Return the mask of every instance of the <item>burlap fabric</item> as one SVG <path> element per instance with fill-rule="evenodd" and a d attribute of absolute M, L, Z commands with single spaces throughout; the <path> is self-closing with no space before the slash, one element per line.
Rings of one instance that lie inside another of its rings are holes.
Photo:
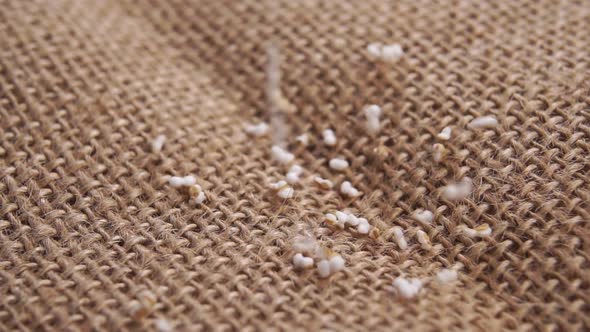
<path fill-rule="evenodd" d="M 0 1 L 0 331 L 155 331 L 157 319 L 166 319 L 176 331 L 461 330 L 588 330 L 590 326 L 589 222 L 590 218 L 590 3 L 586 1 L 264 1 L 23 1 Z M 265 96 L 265 44 L 272 39 L 282 52 L 282 92 L 297 110 L 286 117 L 291 131 L 289 148 L 307 172 L 293 199 L 282 201 L 269 191 L 266 183 L 283 178 L 286 168 L 271 160 L 271 138 L 254 139 L 244 134 L 243 123 L 269 119 Z M 291 240 L 302 228 L 346 259 L 347 269 L 323 281 L 312 271 L 302 273 L 293 270 Z M 429 278 L 442 268 L 463 265 L 457 284 L 429 283 L 415 300 L 402 301 L 390 291 L 392 280 L 399 275 Z M 381 239 L 373 240 L 331 230 L 323 222 L 324 213 L 349 207 L 381 229 Z M 195 207 L 180 191 L 168 186 L 166 176 L 196 174 L 209 199 L 205 206 Z M 348 178 L 365 195 L 356 201 L 313 186 L 309 177 L 316 174 L 339 183 Z M 369 42 L 401 43 L 407 53 L 399 63 L 384 63 L 371 58 L 365 49 Z M 439 188 L 466 175 L 474 179 L 474 191 L 467 199 L 455 202 L 442 199 Z M 387 123 L 376 138 L 364 132 L 363 105 L 382 104 Z M 454 128 L 446 161 L 433 163 L 431 153 L 436 134 L 448 124 Z M 131 307 L 147 289 L 156 302 L 143 318 L 135 319 Z M 499 127 L 469 131 L 465 125 L 474 117 L 491 114 L 499 118 Z M 472 227 L 486 223 L 493 228 L 492 236 L 474 240 L 461 233 L 459 225 Z M 352 164 L 343 174 L 328 169 L 327 160 L 341 154 Z M 395 245 L 392 226 L 403 227 L 411 248 L 403 252 Z M 417 223 L 410 214 L 419 207 L 436 212 L 432 224 Z M 330 148 L 321 143 L 321 130 L 334 128 L 339 144 Z M 150 151 L 150 140 L 163 132 L 168 138 L 161 154 Z M 414 237 L 422 228 L 432 239 L 433 250 L 423 250 Z M 296 144 L 294 136 L 308 131 L 312 140 L 306 148 Z"/>

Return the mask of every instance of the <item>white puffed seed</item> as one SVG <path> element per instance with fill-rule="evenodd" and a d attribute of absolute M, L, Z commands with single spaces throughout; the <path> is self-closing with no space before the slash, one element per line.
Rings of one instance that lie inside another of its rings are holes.
<path fill-rule="evenodd" d="M 164 135 L 159 135 L 152 141 L 151 148 L 152 146 L 152 151 L 157 153 L 161 151 L 166 140 L 166 136 Z"/>
<path fill-rule="evenodd" d="M 357 226 L 357 230 L 359 234 L 368 234 L 370 231 L 370 225 L 364 224 L 360 224 Z"/>
<path fill-rule="evenodd" d="M 188 175 L 190 176 L 178 177 L 180 176 L 174 176 L 170 177 L 169 182 L 169 183 L 172 187 L 176 187 L 191 186 L 196 184 L 196 178 L 193 176 Z"/>
<path fill-rule="evenodd" d="M 348 181 L 344 181 L 341 185 L 340 189 L 341 193 L 350 197 L 357 197 L 362 195 L 362 193 L 352 186 L 352 184 Z"/>
<path fill-rule="evenodd" d="M 300 269 L 304 269 L 311 268 L 314 264 L 314 259 L 311 257 L 305 257 L 302 253 L 298 253 L 293 256 L 293 263 L 296 268 Z"/>
<path fill-rule="evenodd" d="M 368 234 L 376 228 L 371 226 L 366 218 L 360 218 L 349 212 L 345 211 L 336 211 L 334 214 L 328 213 L 325 215 L 327 223 L 332 226 L 336 226 L 340 228 L 340 229 L 344 229 L 347 225 L 352 227 L 356 227 L 357 232 L 361 234 Z"/>
<path fill-rule="evenodd" d="M 197 195 L 194 199 L 194 202 L 197 204 L 201 204 L 206 201 L 207 198 L 201 186 L 197 184 L 194 184 L 196 193 L 197 191 Z"/>
<path fill-rule="evenodd" d="M 340 229 L 344 229 L 346 225 L 348 219 L 348 215 L 343 215 L 340 211 L 336 211 L 336 215 L 331 214 L 327 214 L 326 216 L 327 218 L 327 222 L 329 225 L 338 227 Z"/>
<path fill-rule="evenodd" d="M 337 142 L 336 137 L 334 131 L 330 129 L 327 129 L 323 131 L 323 139 L 325 144 L 329 146 L 334 146 L 336 143 Z"/>
<path fill-rule="evenodd" d="M 340 255 L 336 255 L 331 257 L 329 261 L 330 267 L 330 274 L 333 274 L 340 271 L 344 269 L 345 265 L 345 261 Z"/>
<path fill-rule="evenodd" d="M 245 131 L 249 134 L 257 137 L 265 135 L 268 131 L 269 130 L 269 126 L 266 122 L 261 122 L 257 124 L 249 124 L 245 125 Z"/>
<path fill-rule="evenodd" d="M 317 265 L 317 269 L 318 273 L 321 278 L 326 278 L 330 276 L 330 264 L 329 260 L 325 259 L 322 259 Z"/>
<path fill-rule="evenodd" d="M 424 223 L 431 223 L 433 219 L 434 214 L 430 211 L 429 210 L 417 209 L 414 213 L 413 215 L 415 219 Z"/>
<path fill-rule="evenodd" d="M 299 268 L 304 257 L 301 253 L 296 253 L 293 257 L 292 259 L 293 265 L 297 268 Z"/>
<path fill-rule="evenodd" d="M 348 168 L 349 167 L 349 163 L 344 159 L 338 158 L 334 158 L 329 161 L 329 167 L 335 170 L 341 171 Z"/>
<path fill-rule="evenodd" d="M 379 43 L 371 43 L 367 46 L 367 50 L 369 54 L 375 57 L 380 57 L 382 53 L 382 45 Z"/>
<path fill-rule="evenodd" d="M 444 284 L 456 281 L 458 278 L 458 274 L 455 270 L 447 269 L 443 269 L 437 273 L 436 277 L 439 282 Z"/>
<path fill-rule="evenodd" d="M 402 277 L 398 277 L 394 280 L 393 285 L 396 289 L 399 295 L 407 299 L 413 298 L 417 295 L 422 287 L 422 281 L 416 278 L 408 279 Z"/>
<path fill-rule="evenodd" d="M 471 179 L 466 177 L 461 182 L 448 185 L 443 188 L 442 194 L 443 198 L 450 200 L 457 200 L 462 199 L 466 197 L 471 193 L 472 189 L 472 183 Z"/>
<path fill-rule="evenodd" d="M 294 189 L 290 187 L 286 187 L 281 189 L 280 189 L 277 194 L 279 197 L 285 199 L 292 198 L 294 194 Z"/>
<path fill-rule="evenodd" d="M 366 107 L 365 106 L 364 112 L 367 121 L 366 125 L 366 129 L 370 134 L 374 134 L 378 132 L 381 126 L 380 120 L 379 118 L 381 114 L 381 108 L 377 105 L 370 105 Z"/>
<path fill-rule="evenodd" d="M 382 48 L 381 52 L 381 56 L 386 60 L 392 61 L 396 61 L 400 59 L 404 54 L 404 52 L 400 44 L 392 44 L 390 45 L 384 45 Z"/>
<path fill-rule="evenodd" d="M 343 258 L 339 255 L 335 255 L 326 259 L 322 259 L 317 265 L 318 274 L 322 278 L 326 278 L 333 274 L 343 270 L 345 267 L 345 262 Z"/>
<path fill-rule="evenodd" d="M 449 140 L 451 136 L 452 130 L 451 128 L 447 126 L 448 127 L 443 128 L 443 130 L 437 135 L 437 139 L 438 138 L 442 140 Z"/>
<path fill-rule="evenodd" d="M 180 187 L 184 185 L 185 181 L 184 182 L 184 177 L 172 176 L 169 180 L 169 184 L 173 187 Z"/>
<path fill-rule="evenodd" d="M 372 43 L 367 46 L 367 50 L 369 54 L 375 57 L 380 58 L 384 60 L 391 61 L 397 61 L 403 56 L 404 52 L 400 44 L 396 44 L 384 45 L 380 43 Z"/>
<path fill-rule="evenodd" d="M 297 174 L 298 175 L 302 174 L 303 170 L 304 169 L 300 166 L 298 165 L 292 165 L 288 172 L 291 173 Z"/>
<path fill-rule="evenodd" d="M 345 223 L 340 220 L 337 216 L 331 213 L 327 213 L 325 216 L 326 220 L 326 223 L 331 226 L 341 228 L 339 229 L 344 229 Z"/>
<path fill-rule="evenodd" d="M 296 137 L 296 141 L 300 143 L 305 146 L 308 145 L 309 142 L 309 138 L 308 134 L 303 134 Z"/>
<path fill-rule="evenodd" d="M 348 220 L 348 214 L 343 213 L 339 211 L 335 212 L 337 220 L 336 221 L 335 226 L 336 226 L 341 229 L 344 229 Z"/>
<path fill-rule="evenodd" d="M 201 204 L 206 201 L 206 194 L 205 196 L 204 192 L 200 192 L 196 198 L 194 200 L 196 204 Z"/>
<path fill-rule="evenodd" d="M 367 219 L 363 218 L 358 218 L 359 222 L 359 223 L 357 226 L 357 232 L 361 234 L 368 234 L 370 231 L 371 227 Z"/>
<path fill-rule="evenodd" d="M 291 184 L 293 184 L 299 181 L 299 177 L 302 173 L 303 172 L 303 168 L 301 166 L 297 165 L 293 165 L 289 170 L 286 176 L 286 181 Z"/>
<path fill-rule="evenodd" d="M 347 223 L 349 219 L 349 214 L 340 211 L 336 211 L 335 214 L 338 220 L 338 222 L 343 223 Z"/>
<path fill-rule="evenodd" d="M 488 236 L 492 234 L 492 230 L 490 226 L 487 224 L 483 224 L 479 226 L 478 226 L 473 229 L 468 227 L 463 227 L 463 232 L 468 236 L 473 238 L 478 237 L 483 237 Z"/>
<path fill-rule="evenodd" d="M 400 249 L 403 250 L 407 249 L 407 242 L 404 236 L 403 231 L 400 226 L 396 226 L 394 227 L 393 228 L 393 233 L 397 244 Z"/>
<path fill-rule="evenodd" d="M 349 214 L 347 222 L 349 225 L 355 227 L 359 225 L 360 221 L 361 218 L 359 218 L 353 215 L 354 214 Z"/>
<path fill-rule="evenodd" d="M 297 174 L 291 173 L 287 173 L 286 177 L 286 181 L 291 184 L 295 184 L 295 183 L 299 182 L 299 175 Z"/>
<path fill-rule="evenodd" d="M 279 146 L 275 145 L 271 149 L 273 157 L 279 162 L 283 164 L 287 164 L 293 161 L 294 157 L 295 156 Z"/>
<path fill-rule="evenodd" d="M 318 176 L 317 176 L 312 180 L 321 187 L 325 189 L 330 189 L 334 186 L 333 185 L 332 181 L 325 179 L 322 178 Z"/>
<path fill-rule="evenodd" d="M 376 118 L 380 117 L 381 113 L 381 109 L 380 106 L 373 104 L 371 105 L 369 105 L 364 108 L 364 113 L 367 118 Z"/>
<path fill-rule="evenodd" d="M 473 119 L 469 124 L 468 127 L 473 129 L 482 128 L 487 128 L 494 127 L 498 125 L 498 122 L 495 116 L 484 116 Z"/>

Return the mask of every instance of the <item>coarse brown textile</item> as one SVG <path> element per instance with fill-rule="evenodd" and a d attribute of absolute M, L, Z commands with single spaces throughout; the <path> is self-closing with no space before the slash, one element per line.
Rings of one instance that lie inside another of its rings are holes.
<path fill-rule="evenodd" d="M 590 1 L 290 1 L 226 0 L 120 1 L 0 0 L 0 331 L 155 331 L 157 318 L 166 319 L 177 331 L 468 330 L 590 330 Z M 283 178 L 287 168 L 271 160 L 271 138 L 248 138 L 243 129 L 244 122 L 269 121 L 265 96 L 265 46 L 272 39 L 282 53 L 282 92 L 297 110 L 287 116 L 291 134 L 288 148 L 306 170 L 304 183 L 295 186 L 296 197 L 283 202 L 268 190 L 267 183 Z M 345 258 L 347 269 L 323 281 L 315 271 L 297 272 L 292 265 L 292 237 L 304 228 Z M 402 301 L 392 293 L 391 283 L 399 275 L 429 279 L 443 267 L 462 266 L 458 283 L 443 286 L 430 281 L 415 300 Z M 348 207 L 380 229 L 381 239 L 373 240 L 329 229 L 323 222 L 323 214 Z M 205 206 L 194 206 L 182 192 L 167 185 L 167 176 L 194 174 L 209 196 Z M 388 63 L 374 59 L 365 51 L 369 42 L 400 43 L 407 54 L 398 63 Z M 339 183 L 349 179 L 365 196 L 355 200 L 315 187 L 310 178 L 316 174 Z M 441 187 L 468 175 L 474 180 L 474 190 L 466 200 L 450 201 L 441 198 Z M 364 132 L 363 105 L 382 104 L 386 124 L 375 138 Z M 430 155 L 438 133 L 445 125 L 454 127 L 447 160 L 436 164 Z M 133 309 L 147 289 L 157 301 L 145 317 L 134 319 Z M 497 128 L 470 130 L 466 125 L 474 117 L 493 114 L 500 120 Z M 473 226 L 490 224 L 492 236 L 473 239 L 461 232 L 461 225 Z M 421 224 L 410 216 L 419 207 L 436 212 L 432 224 Z M 327 161 L 343 155 L 352 166 L 340 174 L 328 168 Z M 392 227 L 401 226 L 411 247 L 402 252 L 395 243 Z M 320 132 L 329 127 L 336 131 L 338 146 L 325 147 Z M 434 248 L 423 250 L 414 237 L 419 228 L 427 232 Z M 149 143 L 162 132 L 168 138 L 161 153 L 151 152 Z M 306 147 L 295 144 L 294 136 L 309 131 L 312 142 Z"/>

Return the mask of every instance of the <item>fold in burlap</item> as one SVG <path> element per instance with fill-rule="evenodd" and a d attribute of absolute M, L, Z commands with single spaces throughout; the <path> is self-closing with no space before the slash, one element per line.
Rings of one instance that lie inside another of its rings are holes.
<path fill-rule="evenodd" d="M 586 1 L 315 1 L 14 1 L 0 1 L 0 331 L 155 330 L 156 319 L 165 319 L 178 331 L 238 330 L 242 331 L 393 330 L 589 330 L 590 174 L 590 4 Z M 267 183 L 281 179 L 288 169 L 271 160 L 269 137 L 254 139 L 245 135 L 242 124 L 260 119 L 269 121 L 265 96 L 265 45 L 273 39 L 282 53 L 282 93 L 297 109 L 286 117 L 291 131 L 289 149 L 305 169 L 306 182 L 295 186 L 296 197 L 283 202 L 268 190 Z M 295 272 L 291 263 L 291 238 L 303 229 L 346 259 L 347 269 L 324 281 L 314 272 Z M 323 214 L 346 207 L 364 216 L 382 232 L 379 240 L 373 240 L 331 230 L 323 222 Z M 416 300 L 402 301 L 391 292 L 391 282 L 400 275 L 428 280 L 443 267 L 461 267 L 458 284 L 428 283 Z M 191 204 L 182 192 L 168 186 L 166 176 L 194 174 L 209 197 L 204 207 Z M 350 181 L 365 194 L 355 201 L 315 187 L 308 178 L 316 174 L 336 182 Z M 365 48 L 369 42 L 400 43 L 407 53 L 398 63 L 387 63 L 371 58 Z M 442 199 L 439 188 L 467 176 L 474 180 L 474 190 L 467 199 L 455 202 Z M 375 138 L 365 133 L 362 107 L 367 104 L 382 105 L 384 126 Z M 444 126 L 453 126 L 452 140 L 444 143 L 450 153 L 443 162 L 434 163 L 431 154 L 436 135 Z M 492 129 L 470 130 L 465 127 L 472 118 L 493 113 L 500 123 Z M 473 227 L 489 223 L 494 233 L 479 240 L 466 237 L 460 226 Z M 147 290 L 156 302 L 141 318 L 132 310 Z M 336 156 L 344 156 L 352 166 L 342 174 L 329 170 L 326 161 Z M 420 224 L 410 216 L 419 207 L 436 212 L 432 224 Z M 329 127 L 336 131 L 338 146 L 326 147 L 321 141 L 321 131 Z M 410 247 L 399 251 L 391 228 L 402 226 Z M 421 228 L 432 238 L 433 250 L 423 250 L 414 236 Z M 161 153 L 151 152 L 150 141 L 162 132 L 168 138 Z M 295 144 L 294 137 L 308 131 L 312 142 L 306 147 Z"/>

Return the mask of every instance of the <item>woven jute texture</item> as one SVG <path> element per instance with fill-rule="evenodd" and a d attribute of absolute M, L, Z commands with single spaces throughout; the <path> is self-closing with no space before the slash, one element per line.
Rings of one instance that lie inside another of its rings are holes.
<path fill-rule="evenodd" d="M 166 330 L 165 321 L 176 331 L 303 331 L 590 330 L 590 1 L 319 1 L 202 0 L 126 1 L 0 0 L 0 331 L 129 331 Z M 292 199 L 281 200 L 267 185 L 283 178 L 289 168 L 271 159 L 271 137 L 252 138 L 243 131 L 245 122 L 271 121 L 265 94 L 267 47 L 271 41 L 281 53 L 282 94 L 296 109 L 284 115 L 288 129 L 287 146 L 305 171 Z M 292 265 L 292 238 L 304 231 L 345 259 L 347 269 L 322 280 L 314 269 L 300 273 Z M 345 208 L 368 219 L 382 234 L 376 240 L 327 227 L 323 215 Z M 194 175 L 209 197 L 204 205 L 191 204 L 185 193 L 168 185 L 169 175 Z M 406 55 L 395 63 L 372 58 L 366 48 L 370 42 L 401 43 Z M 403 300 L 392 291 L 392 281 L 399 276 L 422 278 L 426 285 L 415 299 Z M 313 185 L 314 174 L 331 180 L 338 186 L 347 179 L 364 194 L 355 200 Z M 441 197 L 441 187 L 467 176 L 473 179 L 473 190 L 467 198 L 452 202 Z M 365 131 L 363 106 L 381 104 L 383 127 L 375 137 Z M 446 125 L 453 128 L 446 159 L 436 164 L 431 156 L 436 136 Z M 466 127 L 475 116 L 496 115 L 498 127 L 473 130 Z M 459 269 L 458 282 L 442 285 L 432 279 L 443 268 Z M 492 235 L 471 239 L 461 229 L 486 224 L 492 228 Z M 351 167 L 341 173 L 330 169 L 327 162 L 338 155 L 348 159 Z M 418 207 L 434 211 L 434 220 L 428 225 L 411 217 Z M 336 131 L 337 145 L 329 148 L 322 142 L 321 132 L 329 127 Z M 168 136 L 162 152 L 151 152 L 150 143 L 159 133 Z M 401 226 L 410 247 L 399 249 L 392 229 Z M 432 249 L 423 248 L 415 238 L 422 229 L 432 240 Z M 296 144 L 295 137 L 307 131 L 311 142 L 306 146 Z"/>

